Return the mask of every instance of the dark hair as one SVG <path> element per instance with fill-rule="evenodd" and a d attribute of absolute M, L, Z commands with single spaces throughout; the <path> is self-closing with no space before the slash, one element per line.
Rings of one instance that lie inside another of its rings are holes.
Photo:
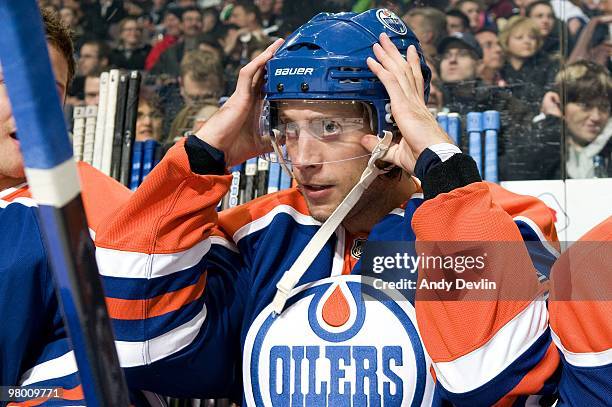
<path fill-rule="evenodd" d="M 203 15 L 202 11 L 199 7 L 195 6 L 189 6 L 182 8 L 181 13 L 181 22 L 186 13 L 194 11 L 198 13 L 200 16 L 201 18 Z"/>
<path fill-rule="evenodd" d="M 255 15 L 256 21 L 261 25 L 262 22 L 261 13 L 259 9 L 252 1 L 244 0 L 239 0 L 234 3 L 234 8 L 239 7 L 243 8 L 246 13 L 249 14 L 254 13 Z"/>
<path fill-rule="evenodd" d="M 590 61 L 582 60 L 570 64 L 562 68 L 557 75 L 555 82 L 560 91 L 565 91 L 565 103 L 583 103 L 588 106 L 591 106 L 599 101 L 607 100 L 608 106 L 612 105 L 612 79 L 608 70 L 603 66 Z"/>
<path fill-rule="evenodd" d="M 140 30 L 141 28 L 137 17 L 132 16 L 128 16 L 124 18 L 119 22 L 119 30 L 122 31 L 127 23 L 131 21 L 135 22 Z"/>
<path fill-rule="evenodd" d="M 552 6 L 548 0 L 538 0 L 528 5 L 526 9 L 526 16 L 530 17 L 532 11 L 535 7 L 539 5 L 543 5 L 548 6 L 552 11 L 553 9 L 553 16 L 555 16 L 554 14 L 554 10 Z"/>
<path fill-rule="evenodd" d="M 453 8 L 446 11 L 446 16 L 450 16 L 459 18 L 461 19 L 465 29 L 469 28 L 470 26 L 469 17 L 468 19 L 467 15 L 458 9 L 454 8 Z"/>
<path fill-rule="evenodd" d="M 98 40 L 86 40 L 81 46 L 82 47 L 79 49 L 79 53 L 80 51 L 84 45 L 93 45 L 97 47 L 98 51 L 98 59 L 100 60 L 105 58 L 108 59 L 110 58 L 110 52 L 111 54 L 110 48 L 107 44 L 106 42 Z"/>
<path fill-rule="evenodd" d="M 57 12 L 49 8 L 43 8 L 41 11 L 45 32 L 46 40 L 59 51 L 66 60 L 68 67 L 68 71 L 67 84 L 70 84 L 76 72 L 76 62 L 74 58 L 74 46 L 72 40 L 71 32 L 70 28 L 63 24 Z"/>

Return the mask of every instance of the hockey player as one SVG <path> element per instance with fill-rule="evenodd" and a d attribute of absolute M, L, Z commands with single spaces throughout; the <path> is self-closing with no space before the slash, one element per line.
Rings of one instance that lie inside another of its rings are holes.
<path fill-rule="evenodd" d="M 16 126 L 0 65 L 0 246 L 2 250 L 0 257 L 0 317 L 2 321 L 0 328 L 0 386 L 33 387 L 58 390 L 44 392 L 44 397 L 32 397 L 22 405 L 32 406 L 37 405 L 55 406 L 84 405 L 84 399 L 76 364 L 54 290 L 53 277 L 36 215 L 36 204 L 25 181 L 23 158 L 20 151 L 19 130 Z M 113 180 L 89 166 L 79 166 L 82 188 L 82 195 L 90 228 L 94 233 L 99 222 L 108 216 L 129 197 L 129 191 Z M 62 102 L 75 71 L 72 42 L 69 29 L 63 26 L 58 15 L 54 12 L 43 9 L 42 14 L 50 59 L 59 98 Z M 148 405 L 139 402 L 145 395 L 134 394 L 136 405 Z M 5 390 L 2 397 L 8 396 Z"/>
<path fill-rule="evenodd" d="M 563 366 L 559 387 L 559 405 L 568 406 L 580 405 L 597 406 L 609 406 L 612 387 L 612 323 L 610 319 L 610 294 L 612 290 L 612 277 L 610 273 L 612 262 L 612 251 L 610 247 L 612 240 L 612 217 L 608 217 L 571 246 L 561 256 L 554 266 L 551 273 L 550 323 L 554 342 L 559 350 Z"/>
<path fill-rule="evenodd" d="M 0 71 L 0 244 L 3 251 L 0 257 L 0 312 L 3 322 L 0 332 L 0 384 L 4 386 L 29 385 L 33 367 L 41 362 L 54 358 L 64 358 L 69 351 L 67 337 L 54 291 L 54 287 L 35 213 L 35 202 L 31 199 L 25 180 L 23 161 L 19 148 L 18 134 L 3 78 Z M 42 11 L 49 52 L 59 98 L 64 101 L 67 89 L 75 70 L 72 43 L 68 29 L 63 27 L 57 15 L 48 11 Z M 66 400 L 83 401 L 75 366 L 74 371 L 46 371 L 44 384 L 64 387 Z"/>
<path fill-rule="evenodd" d="M 512 274 L 503 274 L 501 291 L 520 286 L 523 297 L 509 301 L 449 302 L 435 299 L 418 303 L 400 300 L 391 292 L 376 290 L 366 278 L 360 278 L 359 241 L 512 241 L 532 240 L 540 247 L 550 248 L 556 237 L 550 213 L 538 199 L 516 195 L 482 182 L 472 159 L 450 143 L 425 106 L 430 76 L 415 35 L 393 14 L 383 9 L 363 13 L 319 14 L 284 41 L 278 41 L 241 70 L 236 90 L 223 107 L 194 135 L 177 143 L 119 212 L 97 230 L 96 255 L 103 278 L 120 359 L 131 385 L 179 397 L 238 397 L 247 406 L 390 405 L 431 405 L 445 398 L 458 405 L 510 404 L 552 391 L 546 384 L 559 362 L 548 331 L 546 306 L 535 268 L 553 261 L 555 250 L 541 252 L 538 262 L 524 246 L 510 257 L 491 252 L 483 276 L 496 274 L 495 266 L 512 266 Z M 292 174 L 298 186 L 219 213 L 214 208 L 231 186 L 226 168 L 272 150 Z M 376 159 L 383 160 L 395 167 L 380 169 Z M 262 132 L 252 130 L 257 121 Z"/>

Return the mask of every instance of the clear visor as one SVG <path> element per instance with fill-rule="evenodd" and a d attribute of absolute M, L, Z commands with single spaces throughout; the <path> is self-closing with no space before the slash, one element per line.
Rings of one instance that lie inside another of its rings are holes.
<path fill-rule="evenodd" d="M 362 137 L 367 134 L 374 134 L 372 127 L 372 116 L 368 104 L 356 101 L 285 100 L 272 102 L 263 107 L 262 122 L 268 129 L 263 129 L 263 134 L 268 134 L 274 149 L 274 155 L 267 155 L 273 161 L 281 160 L 293 165 L 311 165 L 340 162 L 368 157 L 371 155 L 361 144 Z"/>

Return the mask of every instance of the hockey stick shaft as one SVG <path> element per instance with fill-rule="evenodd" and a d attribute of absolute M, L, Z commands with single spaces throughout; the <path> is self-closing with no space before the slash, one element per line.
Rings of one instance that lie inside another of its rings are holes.
<path fill-rule="evenodd" d="M 124 378 L 119 365 L 94 255 L 94 247 L 89 234 L 80 193 L 80 187 L 76 168 L 62 113 L 49 58 L 38 5 L 34 0 L 0 1 L 0 59 L 23 153 L 26 173 L 32 194 L 39 204 L 39 217 L 50 262 L 61 301 L 64 320 L 69 332 L 79 370 L 79 374 L 88 406 L 127 406 L 129 402 Z"/>

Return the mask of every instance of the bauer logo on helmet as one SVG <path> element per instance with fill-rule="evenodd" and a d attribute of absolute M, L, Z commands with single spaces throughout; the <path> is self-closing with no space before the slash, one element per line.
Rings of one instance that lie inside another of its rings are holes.
<path fill-rule="evenodd" d="M 312 75 L 314 71 L 314 68 L 302 67 L 299 67 L 295 68 L 279 68 L 275 70 L 275 76 L 281 76 L 302 75 Z"/>

